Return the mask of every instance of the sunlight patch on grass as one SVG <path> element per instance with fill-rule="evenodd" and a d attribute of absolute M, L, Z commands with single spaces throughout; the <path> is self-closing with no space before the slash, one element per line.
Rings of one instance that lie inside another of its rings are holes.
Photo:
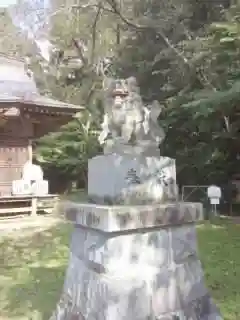
<path fill-rule="evenodd" d="M 212 225 L 212 227 L 210 228 L 215 229 L 224 229 L 225 228 L 225 224 L 224 226 L 222 225 Z M 208 225 L 208 223 L 204 224 L 201 224 L 197 225 L 197 229 L 205 229 Z"/>
<path fill-rule="evenodd" d="M 33 262 L 32 264 L 29 264 L 29 267 L 32 268 L 38 268 L 43 267 L 52 268 L 56 268 L 61 267 L 62 263 L 62 261 L 58 259 L 52 259 L 46 262 L 41 261 L 37 262 Z"/>

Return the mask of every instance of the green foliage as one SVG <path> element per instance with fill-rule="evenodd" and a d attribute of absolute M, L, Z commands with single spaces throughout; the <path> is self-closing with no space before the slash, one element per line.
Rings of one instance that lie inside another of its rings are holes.
<path fill-rule="evenodd" d="M 53 65 L 47 75 L 36 70 L 36 77 L 41 87 L 57 98 L 74 103 L 85 105 L 87 110 L 91 113 L 94 130 L 98 129 L 102 113 L 101 94 L 103 75 L 99 70 L 99 61 L 110 56 L 114 64 L 110 70 L 117 77 L 137 76 L 145 102 L 157 99 L 166 107 L 159 120 L 165 128 L 167 136 L 160 153 L 177 159 L 178 177 L 180 184 L 192 184 L 225 183 L 237 170 L 237 156 L 239 152 L 239 129 L 240 67 L 240 29 L 239 18 L 240 8 L 239 4 L 230 7 L 228 1 L 222 0 L 203 2 L 192 0 L 177 1 L 141 0 L 131 1 L 127 0 L 115 1 L 96 1 L 90 6 L 83 1 L 73 10 L 56 10 L 64 3 L 60 0 L 51 0 L 57 13 L 51 17 L 52 24 L 51 37 L 53 41 L 64 53 L 65 60 L 57 65 Z M 80 122 L 76 120 L 64 127 L 60 131 L 41 140 L 39 152 L 47 168 L 54 167 L 72 179 L 80 176 L 82 171 L 86 172 L 87 159 L 99 151 L 95 136 L 84 130 L 82 125 L 87 123 L 86 117 Z M 82 59 L 80 52 L 73 45 L 73 38 L 83 41 L 87 48 Z M 82 64 L 69 66 L 68 57 L 81 57 Z M 70 79 L 68 77 L 69 72 L 75 76 Z"/>
<path fill-rule="evenodd" d="M 40 139 L 38 143 L 38 161 L 42 163 L 46 170 L 55 168 L 59 172 L 61 172 L 68 181 L 82 182 L 86 183 L 86 177 L 87 163 L 88 159 L 96 155 L 100 150 L 96 135 L 97 133 L 97 127 L 87 112 L 83 115 L 79 116 L 74 120 L 62 127 L 60 131 L 55 133 L 50 134 Z"/>
<path fill-rule="evenodd" d="M 187 10 L 180 11 L 180 5 L 173 2 L 169 3 L 168 14 L 161 22 L 160 16 L 151 17 L 151 9 L 147 19 L 158 19 L 156 24 L 150 28 L 149 26 L 137 31 L 132 29 L 129 37 L 119 54 L 118 67 L 120 74 L 127 75 L 134 73 L 140 81 L 142 91 L 146 100 L 158 99 L 167 107 L 159 120 L 167 132 L 167 136 L 160 153 L 177 159 L 178 177 L 180 184 L 192 184 L 225 183 L 237 170 L 237 155 L 239 148 L 239 113 L 238 108 L 240 88 L 239 83 L 240 62 L 239 47 L 240 26 L 238 20 L 239 6 L 223 12 L 219 11 L 211 12 L 208 17 L 204 18 L 203 12 L 193 0 L 190 6 L 187 0 L 183 5 Z M 202 19 L 202 25 L 194 22 L 197 12 Z M 162 28 L 162 24 L 166 19 L 167 23 Z M 205 5 L 211 6 L 211 2 Z M 159 34 L 160 30 L 165 34 Z"/>
<path fill-rule="evenodd" d="M 33 43 L 16 28 L 12 22 L 12 20 L 7 10 L 3 8 L 0 7 L 0 53 L 12 55 L 11 56 L 21 57 L 29 53 L 33 48 Z"/>

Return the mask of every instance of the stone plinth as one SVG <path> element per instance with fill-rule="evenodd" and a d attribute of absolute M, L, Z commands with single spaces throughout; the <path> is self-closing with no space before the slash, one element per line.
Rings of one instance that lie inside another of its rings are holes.
<path fill-rule="evenodd" d="M 131 204 L 162 203 L 164 198 L 170 198 L 175 200 L 177 196 L 175 187 L 176 183 L 176 169 L 175 160 L 167 157 L 157 157 L 129 154 L 109 154 L 97 156 L 89 160 L 88 165 L 88 193 L 89 199 L 92 199 L 94 203 L 102 204 L 106 203 L 117 204 Z M 168 184 L 171 180 L 171 186 Z"/>
<path fill-rule="evenodd" d="M 203 212 L 201 203 L 170 203 L 162 205 L 130 206 L 99 206 L 66 202 L 66 217 L 74 223 L 74 228 L 70 251 L 70 259 L 62 295 L 51 320 L 150 320 L 154 319 L 171 320 L 222 320 L 204 284 L 204 276 L 197 252 L 196 232 L 194 223 L 203 220 Z"/>

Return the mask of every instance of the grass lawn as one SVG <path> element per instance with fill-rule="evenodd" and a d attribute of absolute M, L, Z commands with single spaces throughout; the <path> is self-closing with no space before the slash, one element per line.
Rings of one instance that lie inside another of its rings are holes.
<path fill-rule="evenodd" d="M 15 319 L 47 320 L 54 308 L 60 293 L 63 283 L 65 271 L 68 259 L 68 252 L 69 238 L 71 231 L 71 226 L 64 224 L 60 224 L 59 226 L 31 236 L 12 239 L 0 238 L 0 260 L 1 264 L 0 281 L 0 320 Z M 207 284 L 216 302 L 221 310 L 224 320 L 240 320 L 240 226 L 232 225 L 225 223 L 217 225 L 206 224 L 198 228 L 199 242 L 201 259 L 205 270 Z"/>

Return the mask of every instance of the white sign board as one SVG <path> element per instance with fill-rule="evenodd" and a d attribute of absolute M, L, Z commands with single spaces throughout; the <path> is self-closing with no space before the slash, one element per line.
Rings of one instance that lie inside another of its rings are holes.
<path fill-rule="evenodd" d="M 48 194 L 48 188 L 49 190 L 48 181 L 46 180 L 34 181 L 33 183 L 23 180 L 14 180 L 12 183 L 12 194 L 15 195 L 31 195 L 44 196 Z"/>
<path fill-rule="evenodd" d="M 220 204 L 220 202 L 219 198 L 210 198 L 210 203 L 214 205 Z"/>
<path fill-rule="evenodd" d="M 221 190 L 220 188 L 214 185 L 210 186 L 209 186 L 207 190 L 207 194 L 209 199 L 210 199 L 211 204 L 218 204 L 220 203 L 220 199 L 222 195 Z"/>
<path fill-rule="evenodd" d="M 29 181 L 19 180 L 14 180 L 12 183 L 12 194 L 15 195 L 27 195 L 31 194 L 31 183 Z"/>

